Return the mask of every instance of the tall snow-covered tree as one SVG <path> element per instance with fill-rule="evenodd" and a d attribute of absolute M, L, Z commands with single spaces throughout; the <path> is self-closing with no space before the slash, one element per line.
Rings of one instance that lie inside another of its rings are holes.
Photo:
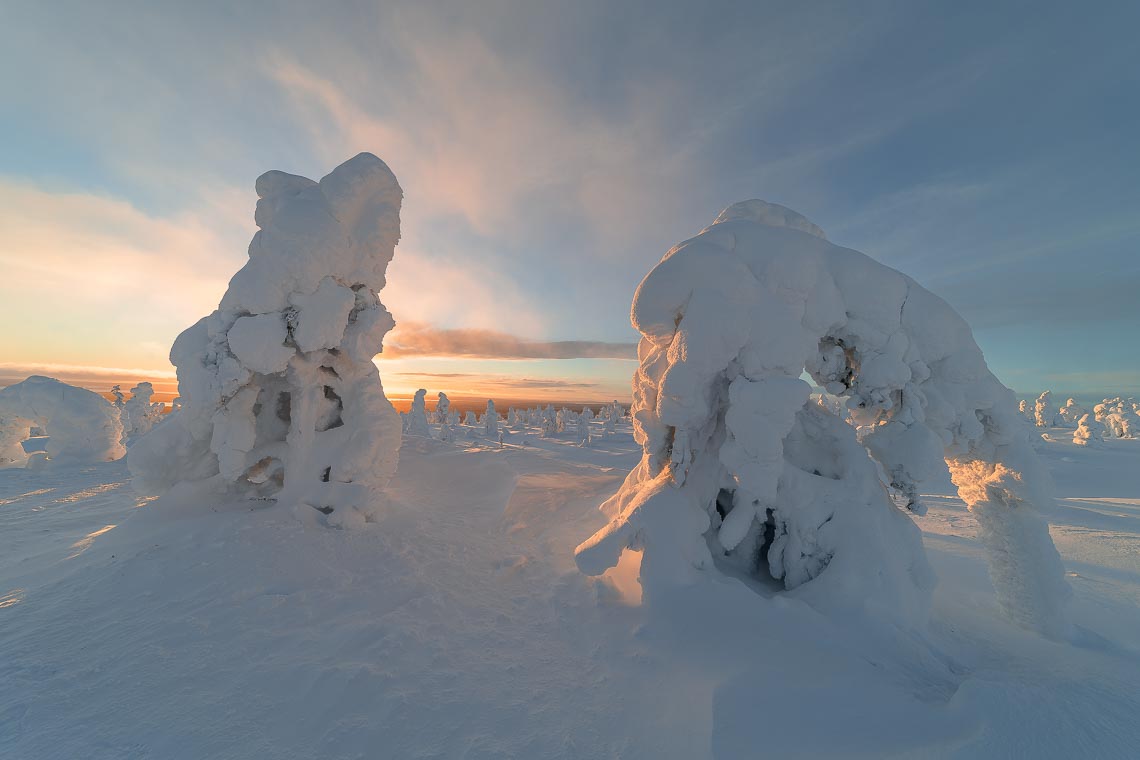
<path fill-rule="evenodd" d="M 249 261 L 233 276 L 217 310 L 183 332 L 174 343 L 170 358 L 177 368 L 183 410 L 134 444 L 127 460 L 138 487 L 153 492 L 166 490 L 178 482 L 211 480 L 237 493 L 317 508 L 335 525 L 361 524 L 374 512 L 378 494 L 395 471 L 400 443 L 400 418 L 385 396 L 374 359 L 394 322 L 378 297 L 399 236 L 402 190 L 389 168 L 377 157 L 362 152 L 317 181 L 273 170 L 257 179 L 256 233 L 249 247 Z"/>

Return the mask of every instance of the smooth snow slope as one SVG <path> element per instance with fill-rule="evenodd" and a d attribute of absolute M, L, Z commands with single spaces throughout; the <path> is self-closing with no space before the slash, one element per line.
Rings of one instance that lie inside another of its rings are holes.
<path fill-rule="evenodd" d="M 578 538 L 605 523 L 595 505 L 613 493 L 641 453 L 623 422 L 617 434 L 580 449 L 572 432 L 550 439 L 511 433 L 504 445 L 476 438 L 452 446 L 422 438 L 404 443 L 389 509 L 362 530 L 335 530 L 299 520 L 290 509 L 231 504 L 148 502 L 132 493 L 121 461 L 75 470 L 0 472 L 0 758 L 402 758 L 1075 757 L 1126 758 L 1140 745 L 1140 566 L 1140 486 L 1135 479 L 1140 442 L 1115 440 L 1094 452 L 1062 440 L 1041 446 L 1061 494 L 1051 530 L 1074 586 L 1078 644 L 1051 643 L 1003 621 L 991 588 L 973 520 L 948 483 L 919 521 L 938 583 L 929 632 L 908 637 L 837 622 L 784 595 L 767 596 L 723 576 L 650 608 L 636 605 L 635 566 L 618 565 L 625 577 L 590 579 L 577 571 L 571 554 Z"/>

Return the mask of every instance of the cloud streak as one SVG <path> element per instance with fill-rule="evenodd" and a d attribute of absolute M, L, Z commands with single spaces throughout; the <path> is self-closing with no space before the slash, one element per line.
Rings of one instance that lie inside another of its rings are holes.
<path fill-rule="evenodd" d="M 529 391 L 539 389 L 597 389 L 601 384 L 594 382 L 582 382 L 553 378 L 535 378 L 488 375 L 472 373 L 434 373 L 400 372 L 392 374 L 403 377 L 428 378 L 435 380 L 445 380 L 450 383 L 465 382 L 475 383 L 481 386 L 490 386 Z"/>
<path fill-rule="evenodd" d="M 442 356 L 458 358 L 499 359 L 607 359 L 636 360 L 636 343 L 585 341 L 541 341 L 527 340 L 511 334 L 487 329 L 441 329 L 422 323 L 400 323 L 385 341 L 384 358 L 402 358 L 428 356 Z"/>

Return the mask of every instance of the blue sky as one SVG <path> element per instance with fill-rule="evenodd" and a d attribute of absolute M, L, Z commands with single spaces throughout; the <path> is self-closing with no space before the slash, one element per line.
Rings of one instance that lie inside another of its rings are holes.
<path fill-rule="evenodd" d="M 862 251 L 911 275 L 964 313 L 997 376 L 1020 392 L 1140 393 L 1140 148 L 1139 4 L 1133 3 L 725 3 L 330 3 L 239 4 L 12 3 L 0 31 L 0 320 L 0 375 L 47 367 L 56 374 L 170 371 L 164 355 L 176 333 L 215 306 L 252 233 L 253 179 L 269 167 L 317 177 L 357 152 L 369 149 L 389 162 L 405 188 L 404 236 L 382 297 L 399 321 L 424 331 L 473 328 L 471 358 L 417 354 L 386 362 L 386 384 L 399 390 L 430 382 L 501 393 L 524 386 L 578 399 L 627 394 L 632 361 L 606 358 L 518 358 L 495 336 L 501 332 L 542 347 L 549 341 L 633 342 L 628 306 L 638 281 L 670 246 L 698 232 L 731 202 L 756 196 L 796 209 L 826 230 L 830 240 Z"/>

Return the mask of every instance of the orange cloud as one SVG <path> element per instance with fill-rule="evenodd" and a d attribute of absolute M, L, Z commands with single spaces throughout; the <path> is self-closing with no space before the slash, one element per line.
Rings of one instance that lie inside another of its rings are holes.
<path fill-rule="evenodd" d="M 423 323 L 401 322 L 385 340 L 383 358 L 403 358 L 417 356 L 439 356 L 488 359 L 613 359 L 636 360 L 636 344 L 593 341 L 543 341 L 527 340 L 507 333 L 486 329 L 440 329 Z"/>

